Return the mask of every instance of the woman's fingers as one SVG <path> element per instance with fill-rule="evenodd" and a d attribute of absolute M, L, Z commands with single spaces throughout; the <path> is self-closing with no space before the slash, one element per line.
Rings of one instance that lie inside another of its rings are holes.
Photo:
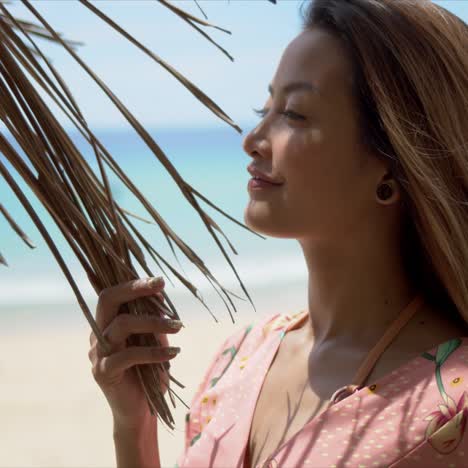
<path fill-rule="evenodd" d="M 161 277 L 162 282 L 158 282 L 159 278 L 148 278 L 144 279 L 138 279 L 118 284 L 112 287 L 103 289 L 99 296 L 96 311 L 96 322 L 100 330 L 104 330 L 118 314 L 120 306 L 125 303 L 138 299 L 138 298 L 158 294 L 164 287 L 164 282 Z"/>
<path fill-rule="evenodd" d="M 174 320 L 166 319 L 151 315 L 119 314 L 108 326 L 103 332 L 103 336 L 110 345 L 112 350 L 116 350 L 123 349 L 126 345 L 126 340 L 130 335 L 140 333 L 150 333 L 159 334 L 176 333 L 181 330 L 182 323 Z M 102 355 L 100 346 L 98 344 L 98 355 Z"/>
<path fill-rule="evenodd" d="M 90 346 L 93 346 L 97 341 L 97 339 L 95 334 L 92 330 L 89 336 L 89 340 Z M 163 294 L 161 293 L 156 293 L 155 295 L 159 298 L 162 303 L 164 303 L 165 299 Z M 104 300 L 106 299 L 101 299 L 101 305 L 103 301 Z M 107 315 L 105 312 L 104 314 L 100 314 L 105 316 Z M 112 314 L 112 311 L 108 313 L 109 315 Z"/>
<path fill-rule="evenodd" d="M 157 283 L 155 278 L 128 281 L 103 290 L 100 295 L 96 309 L 96 325 L 110 349 L 104 350 L 101 343 L 97 340 L 93 331 L 90 335 L 90 346 L 88 357 L 92 364 L 92 374 L 104 393 L 114 414 L 120 420 L 133 426 L 141 421 L 142 415 L 150 414 L 144 391 L 134 371 L 124 372 L 135 365 L 166 362 L 175 357 L 177 353 L 167 354 L 168 344 L 168 334 L 179 332 L 181 327 L 170 326 L 174 321 L 151 314 L 120 313 L 121 305 L 145 296 L 157 296 L 155 303 L 164 308 L 163 282 Z M 156 346 L 127 346 L 128 337 L 137 334 L 155 334 L 158 338 Z M 158 366 L 159 386 L 162 392 L 167 391 L 169 382 L 168 365 Z"/>
<path fill-rule="evenodd" d="M 99 360 L 96 366 L 93 366 L 93 374 L 96 381 L 101 383 L 110 384 L 123 376 L 125 370 L 135 365 L 139 364 L 163 362 L 171 359 L 175 357 L 179 348 L 171 347 L 143 347 L 138 346 L 134 347 L 129 347 L 105 357 Z"/>

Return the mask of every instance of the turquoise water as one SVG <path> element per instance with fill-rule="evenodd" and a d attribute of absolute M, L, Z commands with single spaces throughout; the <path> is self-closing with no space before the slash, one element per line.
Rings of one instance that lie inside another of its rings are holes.
<path fill-rule="evenodd" d="M 135 184 L 166 222 L 200 258 L 223 286 L 244 297 L 234 273 L 196 212 L 190 205 L 163 166 L 132 130 L 124 131 L 101 131 L 96 133 L 125 173 Z M 249 199 L 247 184 L 250 176 L 245 169 L 252 159 L 243 152 L 241 145 L 243 136 L 229 128 L 208 130 L 155 130 L 150 133 L 185 180 L 225 212 L 243 224 L 243 213 Z M 0 310 L 33 305 L 48 305 L 74 302 L 74 296 L 52 254 L 28 215 L 4 181 L 0 185 L 0 200 L 38 248 L 32 250 L 11 230 L 6 220 L 0 217 L 2 237 L 0 250 L 9 263 L 9 267 L 0 266 Z M 212 217 L 232 243 L 239 255 L 234 254 L 222 236 L 217 235 L 247 288 L 287 280 L 291 281 L 303 277 L 304 265 L 298 244 L 293 240 L 262 238 L 237 225 L 201 201 L 199 205 Z M 212 290 L 212 286 L 176 246 L 177 260 L 173 255 L 166 240 L 157 227 L 132 218 L 133 223 L 158 252 L 176 269 L 182 273 L 202 291 Z M 46 211 L 15 172 L 15 178 L 45 223 L 87 299 L 96 297 L 73 253 Z M 147 219 L 151 219 L 142 205 L 109 169 L 108 173 L 115 198 L 122 207 Z M 98 175 L 98 167 L 92 152 L 79 135 L 74 134 L 73 139 Z M 171 273 L 165 284 L 173 283 L 173 290 L 177 293 L 187 292 L 182 284 Z M 146 255 L 149 266 L 155 275 L 160 276 L 161 272 L 151 258 Z"/>

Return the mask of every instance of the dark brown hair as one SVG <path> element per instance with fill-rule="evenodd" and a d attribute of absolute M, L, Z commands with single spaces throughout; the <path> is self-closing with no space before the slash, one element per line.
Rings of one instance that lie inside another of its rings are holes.
<path fill-rule="evenodd" d="M 410 276 L 428 302 L 444 308 L 448 314 L 459 312 L 468 324 L 468 141 L 468 26 L 460 18 L 428 0 L 317 0 L 301 4 L 303 30 L 319 27 L 338 37 L 350 56 L 353 69 L 352 91 L 356 101 L 362 145 L 372 153 L 388 162 L 393 176 L 401 188 L 405 216 L 402 228 L 402 256 Z"/>

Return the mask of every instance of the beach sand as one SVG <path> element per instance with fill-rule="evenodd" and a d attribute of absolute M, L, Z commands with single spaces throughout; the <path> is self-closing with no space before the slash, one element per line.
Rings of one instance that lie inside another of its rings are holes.
<path fill-rule="evenodd" d="M 2 423 L 0 438 L 0 467 L 115 467 L 111 412 L 107 401 L 93 378 L 88 357 L 90 328 L 84 318 L 72 325 L 60 320 L 53 326 L 25 320 L 26 315 L 16 314 L 22 322 L 16 322 L 14 327 L 0 323 L 0 412 Z M 209 362 L 222 342 L 239 327 L 275 313 L 297 312 L 303 308 L 305 296 L 304 284 L 287 286 L 282 292 L 280 285 L 266 285 L 264 289 L 256 288 L 253 298 L 257 313 L 249 303 L 242 304 L 233 325 L 226 308 L 213 309 L 211 301 L 207 302 L 219 321 L 215 322 L 205 308 L 190 318 L 183 313 L 183 303 L 175 304 L 187 328 L 169 337 L 171 344 L 182 347 L 181 353 L 171 361 L 173 375 L 186 386 L 184 390 L 173 384 L 174 391 L 189 405 Z M 162 467 L 173 468 L 184 447 L 184 420 L 187 408 L 176 399 L 176 410 L 168 400 L 177 428 L 172 432 L 160 423 L 158 429 Z M 193 306 L 194 299 L 189 299 L 186 307 Z"/>

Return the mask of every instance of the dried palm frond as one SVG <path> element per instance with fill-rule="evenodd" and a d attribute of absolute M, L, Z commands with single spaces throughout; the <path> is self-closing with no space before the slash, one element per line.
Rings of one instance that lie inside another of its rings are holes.
<path fill-rule="evenodd" d="M 196 5 L 199 9 L 201 13 L 202 13 L 205 18 L 205 19 L 209 19 L 208 18 L 204 11 L 199 4 L 197 0 L 194 0 L 194 1 Z"/>
<path fill-rule="evenodd" d="M 159 225 L 175 257 L 173 242 L 210 282 L 225 304 L 234 323 L 228 303 L 236 310 L 230 296 L 242 299 L 219 284 L 201 259 L 170 227 L 121 169 L 106 148 L 92 131 L 67 85 L 33 38 L 46 39 L 61 45 L 79 64 L 99 86 L 119 110 L 171 176 L 186 199 L 198 214 L 234 272 L 244 292 L 255 310 L 254 304 L 214 230 L 223 236 L 235 254 L 235 250 L 216 222 L 199 206 L 200 199 L 235 223 L 258 235 L 220 209 L 184 180 L 151 136 L 121 101 L 73 50 L 79 43 L 63 39 L 28 0 L 22 2 L 40 23 L 35 24 L 17 19 L 8 10 L 6 1 L 0 0 L 0 119 L 21 150 L 16 150 L 4 134 L 0 132 L 0 152 L 28 186 L 51 216 L 84 269 L 97 295 L 107 287 L 139 277 L 132 261 L 138 262 L 148 276 L 155 276 L 149 267 L 139 242 L 165 275 L 164 264 L 213 315 L 193 284 L 182 275 L 147 242 L 128 218 L 132 217 Z M 108 350 L 108 344 L 98 327 L 70 271 L 45 226 L 7 168 L 0 160 L 0 173 L 39 230 L 68 281 L 87 320 L 101 345 Z M 152 412 L 173 430 L 174 421 L 160 388 L 161 379 L 169 380 L 184 388 L 170 373 L 168 363 L 139 365 L 135 367 Z M 85 0 L 79 0 L 82 4 L 169 72 L 218 117 L 240 132 L 239 128 L 223 110 L 190 81 L 142 44 L 96 7 Z M 90 145 L 98 163 L 100 173 L 96 175 L 34 87 L 40 87 L 68 118 Z M 122 306 L 120 313 L 149 314 L 178 319 L 179 315 L 167 294 L 163 292 L 168 307 L 156 297 L 146 297 Z M 109 168 L 142 204 L 150 216 L 150 220 L 134 215 L 120 206 L 113 197 L 107 174 Z M 216 27 L 162 0 L 162 4 L 194 27 L 232 59 L 228 54 L 196 25 Z M 130 336 L 127 344 L 135 346 L 152 346 L 162 344 L 152 333 Z M 0 210 L 15 232 L 33 249 L 33 244 L 12 218 L 4 206 L 0 204 Z M 168 394 L 175 408 L 174 395 L 188 407 L 168 385 Z M 0 253 L 0 263 L 8 264 Z"/>
<path fill-rule="evenodd" d="M 158 0 L 163 4 L 189 24 L 218 48 L 232 61 L 234 61 L 234 59 L 227 51 L 214 41 L 211 37 L 198 27 L 195 23 L 198 23 L 205 26 L 213 27 L 226 33 L 231 34 L 228 30 L 219 27 L 205 21 L 199 19 L 176 7 L 165 0 Z"/>

